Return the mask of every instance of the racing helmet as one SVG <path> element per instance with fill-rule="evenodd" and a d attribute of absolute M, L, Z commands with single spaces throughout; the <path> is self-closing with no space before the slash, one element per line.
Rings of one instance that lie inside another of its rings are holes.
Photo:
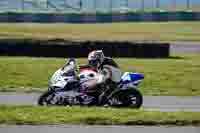
<path fill-rule="evenodd" d="M 68 65 L 75 65 L 76 64 L 76 60 L 74 58 L 70 58 L 70 59 L 66 61 Z"/>
<path fill-rule="evenodd" d="M 68 76 L 76 75 L 76 74 L 79 70 L 78 64 L 77 63 L 75 59 L 73 58 L 69 58 L 71 59 L 67 60 L 66 64 L 64 65 L 62 69 L 64 73 L 65 76 L 69 75 Z"/>
<path fill-rule="evenodd" d="M 88 56 L 88 62 L 89 66 L 96 68 L 100 66 L 103 62 L 105 57 L 103 51 L 101 50 L 96 50 L 91 52 L 90 52 Z"/>

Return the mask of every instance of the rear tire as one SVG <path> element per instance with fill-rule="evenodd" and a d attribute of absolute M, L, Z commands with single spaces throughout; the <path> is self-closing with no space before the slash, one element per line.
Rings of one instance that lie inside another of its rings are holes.
<path fill-rule="evenodd" d="M 143 97 L 139 90 L 131 88 L 130 88 L 126 90 L 120 90 L 117 95 L 118 95 L 119 101 L 123 103 L 122 104 L 121 107 L 125 107 L 136 108 L 140 108 L 142 106 L 143 102 Z"/>
<path fill-rule="evenodd" d="M 47 91 L 41 95 L 38 100 L 38 105 L 43 106 L 52 104 L 49 102 L 51 101 L 47 99 L 49 96 L 53 94 L 53 92 L 51 91 Z M 52 96 L 52 98 L 53 98 L 53 97 Z"/>

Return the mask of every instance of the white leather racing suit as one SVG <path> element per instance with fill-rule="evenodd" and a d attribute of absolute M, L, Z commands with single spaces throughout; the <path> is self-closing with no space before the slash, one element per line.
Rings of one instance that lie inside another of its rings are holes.
<path fill-rule="evenodd" d="M 102 64 L 99 68 L 99 74 L 100 72 L 99 80 L 96 82 L 99 84 L 104 83 L 108 80 L 109 80 L 115 83 L 119 83 L 120 82 L 122 73 L 120 69 L 116 63 L 110 58 L 106 57 L 103 63 Z"/>

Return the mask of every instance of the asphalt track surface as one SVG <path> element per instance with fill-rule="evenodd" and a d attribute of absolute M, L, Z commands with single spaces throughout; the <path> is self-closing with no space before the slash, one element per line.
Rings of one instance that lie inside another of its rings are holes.
<path fill-rule="evenodd" d="M 173 45 L 170 45 L 170 53 L 173 54 L 184 54 L 182 55 L 189 54 L 200 54 L 200 42 L 171 42 L 169 43 Z"/>
<path fill-rule="evenodd" d="M 136 127 L 114 126 L 1 126 L 0 128 L 0 132 L 3 133 L 46 133 L 58 133 L 56 132 L 63 133 L 200 133 L 200 127 L 189 127 L 191 126 L 185 127 L 146 127 L 140 126 Z"/>
<path fill-rule="evenodd" d="M 163 112 L 167 111 L 171 112 L 176 111 L 183 111 L 196 112 L 200 112 L 200 96 L 192 97 L 185 97 L 167 96 L 144 96 L 144 100 L 143 107 L 145 110 L 152 111 L 163 111 Z M 0 93 L 0 104 L 7 105 L 32 105 L 37 106 L 37 101 L 40 95 L 41 94 L 35 93 L 7 93 L 3 92 L 5 93 Z"/>

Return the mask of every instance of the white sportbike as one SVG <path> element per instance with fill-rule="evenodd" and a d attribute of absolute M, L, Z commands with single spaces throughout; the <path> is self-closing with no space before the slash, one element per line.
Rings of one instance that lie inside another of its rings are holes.
<path fill-rule="evenodd" d="M 99 77 L 97 72 L 90 68 L 85 69 L 84 67 L 84 69 L 80 69 L 79 80 L 72 82 L 69 77 L 62 77 L 56 80 L 58 81 L 49 85 L 49 89 L 43 94 L 42 94 L 38 100 L 38 104 L 43 106 L 46 105 L 64 105 L 62 106 L 71 105 L 69 106 L 75 105 L 98 106 L 104 106 L 125 107 L 140 108 L 143 102 L 143 97 L 141 93 L 138 88 L 139 83 L 144 79 L 144 78 L 143 74 L 139 73 L 126 72 L 122 75 L 121 80 L 119 84 L 113 88 L 108 84 L 98 85 L 97 86 L 90 89 L 90 84 L 95 82 Z"/>

